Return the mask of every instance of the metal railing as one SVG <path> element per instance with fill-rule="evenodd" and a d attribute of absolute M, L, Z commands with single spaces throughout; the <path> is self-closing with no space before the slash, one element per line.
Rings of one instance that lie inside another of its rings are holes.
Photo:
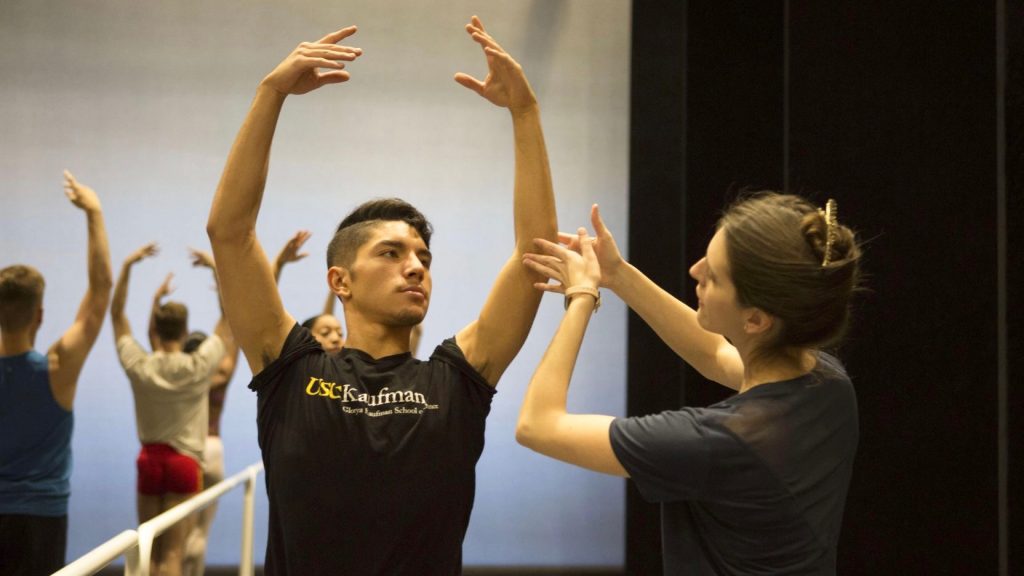
<path fill-rule="evenodd" d="M 239 576 L 252 576 L 254 571 L 253 551 L 254 501 L 256 477 L 263 469 L 263 462 L 257 462 L 231 477 L 222 481 L 182 503 L 143 523 L 135 530 L 126 530 L 56 572 L 53 576 L 90 576 L 97 573 L 121 555 L 125 557 L 125 576 L 149 576 L 153 543 L 154 539 L 175 524 L 193 513 L 206 507 L 240 484 L 245 483 Z"/>

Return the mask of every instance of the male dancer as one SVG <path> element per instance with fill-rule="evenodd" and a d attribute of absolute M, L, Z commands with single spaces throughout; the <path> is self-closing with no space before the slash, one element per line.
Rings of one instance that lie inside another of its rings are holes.
<path fill-rule="evenodd" d="M 475 16 L 465 29 L 484 50 L 490 72 L 483 82 L 461 73 L 454 80 L 511 113 L 515 135 L 514 248 L 477 319 L 435 349 L 428 362 L 415 361 L 409 353 L 410 331 L 426 314 L 431 292 L 429 223 L 415 208 L 397 199 L 367 202 L 343 220 L 328 250 L 328 285 L 343 303 L 348 336 L 340 355 L 329 355 L 282 307 L 269 262 L 254 233 L 275 125 L 286 97 L 350 79 L 343 62 L 358 59 L 362 50 L 336 44 L 356 32 L 355 26 L 338 30 L 313 43 L 302 43 L 261 82 L 247 117 L 235 141 L 213 203 L 207 228 L 219 267 L 226 314 L 255 377 L 250 387 L 258 393 L 258 425 L 270 505 L 270 521 L 265 569 L 267 574 L 451 575 L 461 573 L 461 546 L 472 508 L 476 464 L 483 447 L 484 424 L 495 385 L 527 337 L 540 301 L 532 283 L 545 281 L 519 262 L 537 237 L 557 238 L 556 215 L 537 101 L 519 65 L 492 39 Z"/>
<path fill-rule="evenodd" d="M 67 533 L 67 511 L 70 491 L 72 412 L 79 374 L 101 328 L 110 298 L 112 275 L 107 236 L 100 201 L 92 189 L 78 182 L 65 170 L 64 192 L 74 205 L 86 214 L 88 229 L 88 286 L 71 327 L 43 355 L 35 350 L 35 339 L 43 319 L 44 278 L 30 266 L 16 265 L 0 269 L 0 574 L 22 576 L 49 575 L 64 566 Z"/>
<path fill-rule="evenodd" d="M 115 287 L 111 308 L 111 316 L 118 357 L 131 383 L 135 405 L 138 434 L 142 447 L 136 462 L 138 471 L 137 500 L 139 521 L 144 522 L 184 501 L 202 490 L 202 459 L 207 435 L 208 417 L 207 395 L 211 377 L 225 353 L 225 343 L 233 338 L 223 315 L 216 325 L 213 336 L 207 339 L 190 355 L 183 351 L 188 331 L 188 310 L 181 302 L 161 302 L 171 291 L 169 275 L 156 292 L 151 309 L 149 335 L 152 351 L 147 353 L 133 336 L 130 325 L 124 313 L 131 268 L 142 259 L 156 254 L 156 244 L 148 244 L 131 254 L 125 261 Z M 190 529 L 191 518 L 176 524 L 156 540 L 152 561 L 155 573 L 161 576 L 177 576 L 181 574 L 185 542 Z"/>

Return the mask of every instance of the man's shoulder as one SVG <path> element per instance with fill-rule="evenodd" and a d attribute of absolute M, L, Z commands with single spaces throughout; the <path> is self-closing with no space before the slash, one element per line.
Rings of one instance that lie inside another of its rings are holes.
<path fill-rule="evenodd" d="M 293 326 L 275 359 L 265 362 L 263 368 L 253 376 L 249 386 L 251 390 L 258 392 L 265 391 L 276 386 L 273 382 L 288 374 L 295 368 L 299 368 L 309 361 L 311 356 L 318 353 L 325 355 L 323 349 L 308 330 L 296 323 Z"/>
<path fill-rule="evenodd" d="M 33 349 L 23 353 L 10 355 L 0 355 L 0 366 L 6 366 L 15 369 L 18 365 L 23 366 L 28 370 L 32 372 L 48 371 L 49 364 L 47 355 L 37 350 Z"/>
<path fill-rule="evenodd" d="M 225 345 L 223 339 L 216 334 L 212 334 L 203 341 L 194 353 L 200 355 L 214 359 L 218 359 L 225 353 Z"/>
<path fill-rule="evenodd" d="M 125 334 L 116 339 L 115 346 L 119 353 L 134 352 L 138 352 L 150 357 L 153 354 L 143 349 L 141 344 L 130 334 Z"/>
<path fill-rule="evenodd" d="M 478 370 L 469 363 L 462 349 L 458 344 L 454 336 L 446 339 L 436 347 L 427 364 L 431 366 L 438 365 L 444 365 L 450 370 L 452 378 L 460 378 L 471 384 L 470 388 L 482 391 L 483 397 L 490 398 L 497 391 Z"/>
<path fill-rule="evenodd" d="M 429 357 L 428 362 L 443 362 L 467 367 L 475 372 L 475 369 L 471 366 L 466 358 L 464 350 L 459 345 L 455 336 L 453 336 L 443 340 L 440 344 L 437 345 Z"/>

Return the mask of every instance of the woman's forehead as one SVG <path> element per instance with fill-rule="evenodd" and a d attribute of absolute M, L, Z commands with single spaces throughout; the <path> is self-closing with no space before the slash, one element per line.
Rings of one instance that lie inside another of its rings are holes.
<path fill-rule="evenodd" d="M 315 321 L 313 326 L 314 330 L 322 328 L 340 328 L 340 323 L 335 316 L 328 314 L 324 314 Z"/>
<path fill-rule="evenodd" d="M 728 266 L 724 229 L 719 228 L 709 242 L 706 253 L 708 263 L 716 274 L 722 275 L 727 274 Z"/>

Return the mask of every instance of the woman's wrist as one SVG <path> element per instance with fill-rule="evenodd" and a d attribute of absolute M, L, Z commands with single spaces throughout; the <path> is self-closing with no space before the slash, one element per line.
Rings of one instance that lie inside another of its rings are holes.
<path fill-rule="evenodd" d="M 570 303 L 574 298 L 583 297 L 592 297 L 594 301 L 594 311 L 596 312 L 601 304 L 601 296 L 598 288 L 590 286 L 579 285 L 566 288 L 564 305 L 567 310 Z"/>

